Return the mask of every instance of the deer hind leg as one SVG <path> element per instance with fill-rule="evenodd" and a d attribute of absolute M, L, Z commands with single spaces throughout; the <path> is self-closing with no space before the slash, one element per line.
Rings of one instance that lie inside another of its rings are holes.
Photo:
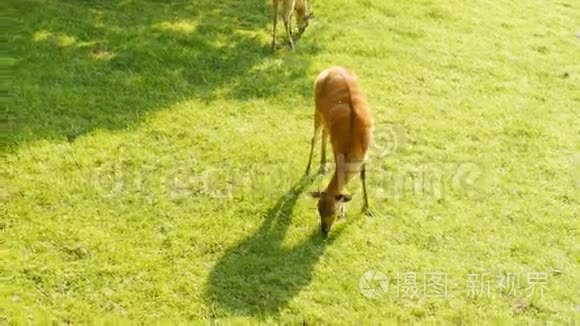
<path fill-rule="evenodd" d="M 321 145 L 321 152 L 320 171 L 321 173 L 326 174 L 328 171 L 326 157 L 326 146 L 328 138 L 328 134 L 326 130 L 323 128 L 322 132 Z"/>
<path fill-rule="evenodd" d="M 291 27 L 290 15 L 284 17 L 284 23 L 287 36 L 288 37 L 291 49 L 295 50 L 295 47 L 292 34 Z"/>
<path fill-rule="evenodd" d="M 362 163 L 364 164 L 361 167 L 360 176 L 362 184 L 363 190 L 364 200 L 363 211 L 368 217 L 372 217 L 373 215 L 369 207 L 368 200 L 367 190 L 366 175 L 366 163 Z"/>
<path fill-rule="evenodd" d="M 320 131 L 321 127 L 321 118 L 319 113 L 315 111 L 314 122 L 314 132 L 311 140 L 311 144 L 309 158 L 307 167 L 305 173 L 305 175 L 309 175 L 313 156 L 314 152 L 314 148 L 316 144 L 316 139 Z"/>

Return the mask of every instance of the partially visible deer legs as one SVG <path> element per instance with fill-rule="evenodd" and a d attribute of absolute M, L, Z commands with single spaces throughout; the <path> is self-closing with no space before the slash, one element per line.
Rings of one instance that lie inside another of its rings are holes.
<path fill-rule="evenodd" d="M 321 156 L 320 167 L 320 171 L 322 174 L 326 174 L 328 172 L 328 168 L 326 164 L 326 146 L 328 139 L 328 134 L 327 132 L 324 128 L 322 131 Z"/>
<path fill-rule="evenodd" d="M 291 11 L 290 14 L 284 16 L 284 24 L 286 31 L 287 36 L 291 47 L 294 51 L 295 47 L 292 33 L 291 26 Z"/>
<path fill-rule="evenodd" d="M 311 165 L 314 152 L 314 148 L 316 144 L 316 139 L 319 133 L 322 126 L 321 125 L 321 118 L 317 112 L 315 112 L 314 123 L 314 132 L 311 140 L 311 144 L 309 158 L 307 166 L 305 173 L 305 175 L 309 175 L 310 173 Z M 324 131 L 323 136 L 323 142 L 322 146 L 326 146 L 324 144 Z"/>
<path fill-rule="evenodd" d="M 364 201 L 363 207 L 363 211 L 367 216 L 372 217 L 373 215 L 369 207 L 368 200 L 367 190 L 366 179 L 366 163 L 362 163 L 364 164 L 361 167 L 360 176 L 362 184 L 363 189 Z"/>

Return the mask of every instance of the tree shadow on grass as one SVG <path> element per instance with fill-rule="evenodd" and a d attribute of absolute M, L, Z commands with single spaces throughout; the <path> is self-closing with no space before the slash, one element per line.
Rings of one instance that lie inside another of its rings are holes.
<path fill-rule="evenodd" d="M 208 102 L 217 98 L 245 100 L 286 95 L 310 97 L 310 80 L 306 73 L 313 53 L 294 53 L 272 57 L 268 40 L 271 9 L 267 0 L 248 1 L 228 0 L 165 1 L 161 0 L 113 0 L 91 1 L 82 0 L 50 1 L 34 4 L 30 1 L 8 0 L 9 16 L 16 17 L 9 38 L 8 68 L 15 77 L 8 89 L 7 118 L 5 122 L 3 147 L 14 148 L 27 142 L 42 139 L 73 140 L 78 136 L 96 129 L 112 130 L 126 127 L 138 122 L 149 112 L 165 108 L 176 102 L 193 98 Z"/>
<path fill-rule="evenodd" d="M 212 312 L 215 317 L 224 313 L 228 315 L 253 316 L 263 317 L 274 314 L 287 305 L 289 301 L 311 282 L 313 269 L 326 247 L 332 243 L 341 233 L 340 229 L 336 230 L 328 239 L 324 239 L 318 229 L 314 230 L 303 242 L 291 248 L 283 248 L 282 243 L 288 228 L 292 220 L 293 210 L 297 200 L 311 181 L 308 177 L 304 177 L 296 184 L 271 207 L 266 213 L 262 224 L 258 231 L 227 251 L 214 268 L 210 274 L 206 292 L 208 305 L 217 309 Z"/>

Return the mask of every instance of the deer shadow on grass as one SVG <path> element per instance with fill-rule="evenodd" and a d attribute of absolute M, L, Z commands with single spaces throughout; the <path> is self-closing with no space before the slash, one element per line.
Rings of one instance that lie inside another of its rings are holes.
<path fill-rule="evenodd" d="M 164 109 L 175 103 L 192 98 L 206 103 L 216 99 L 250 100 L 257 98 L 269 98 L 283 94 L 310 97 L 310 83 L 307 72 L 315 47 L 301 53 L 272 57 L 268 36 L 271 32 L 271 9 L 268 1 L 208 0 L 185 1 L 151 0 L 120 1 L 116 0 L 87 1 L 83 0 L 54 1 L 43 4 L 42 10 L 31 10 L 26 2 L 8 0 L 10 12 L 20 19 L 14 22 L 8 41 L 7 67 L 16 78 L 8 86 L 7 118 L 2 125 L 7 131 L 1 144 L 11 150 L 28 142 L 43 139 L 62 141 L 74 141 L 77 137 L 97 129 L 112 130 L 121 129 L 139 122 L 149 113 Z"/>
<path fill-rule="evenodd" d="M 266 212 L 263 222 L 258 231 L 227 251 L 218 262 L 210 274 L 207 287 L 206 294 L 208 305 L 218 309 L 212 313 L 218 316 L 224 313 L 228 315 L 255 316 L 262 317 L 276 313 L 287 305 L 289 301 L 311 282 L 313 269 L 326 247 L 332 243 L 340 234 L 342 229 L 338 229 L 325 240 L 317 227 L 303 242 L 291 248 L 285 248 L 281 246 L 292 219 L 294 207 L 299 197 L 312 180 L 307 177 L 303 177 Z"/>

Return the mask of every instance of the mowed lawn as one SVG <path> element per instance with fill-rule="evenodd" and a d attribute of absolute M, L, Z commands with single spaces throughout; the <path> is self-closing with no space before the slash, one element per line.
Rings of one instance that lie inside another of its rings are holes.
<path fill-rule="evenodd" d="M 475 324 L 479 321 L 579 323 L 580 316 L 579 284 L 580 92 L 580 5 L 574 1 L 314 0 L 314 19 L 294 52 L 288 50 L 281 21 L 277 53 L 270 54 L 271 12 L 269 1 L 205 0 L 6 0 L 1 6 L 7 17 L 6 50 L 1 61 L 10 77 L 4 81 L 6 113 L 2 132 L 0 321 L 5 324 L 204 321 L 329 324 L 434 321 Z M 362 194 L 358 179 L 347 187 L 354 198 L 348 205 L 347 219 L 334 227 L 328 239 L 321 239 L 315 201 L 307 193 L 325 186 L 329 175 L 303 178 L 312 130 L 312 83 L 318 72 L 332 65 L 345 65 L 358 74 L 376 119 L 376 142 L 370 154 L 368 178 L 373 219 L 360 214 Z"/>

